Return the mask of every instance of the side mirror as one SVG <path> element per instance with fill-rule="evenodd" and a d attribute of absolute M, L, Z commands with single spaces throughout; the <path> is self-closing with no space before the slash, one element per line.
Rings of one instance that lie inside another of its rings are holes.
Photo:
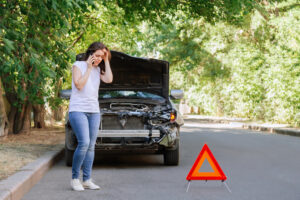
<path fill-rule="evenodd" d="M 81 54 L 76 55 L 76 61 L 84 61 L 85 55 L 87 54 L 83 53 L 79 53 Z"/>
<path fill-rule="evenodd" d="M 59 97 L 63 99 L 70 99 L 72 91 L 71 89 L 67 90 L 61 90 L 59 93 Z"/>
<path fill-rule="evenodd" d="M 171 99 L 182 99 L 184 94 L 182 90 L 171 90 L 170 95 Z"/>

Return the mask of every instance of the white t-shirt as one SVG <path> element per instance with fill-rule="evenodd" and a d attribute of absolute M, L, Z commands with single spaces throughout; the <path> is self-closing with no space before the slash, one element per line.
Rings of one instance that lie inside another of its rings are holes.
<path fill-rule="evenodd" d="M 100 69 L 98 66 L 96 69 L 94 66 L 84 87 L 80 90 L 77 89 L 72 78 L 72 90 L 69 107 L 69 112 L 77 111 L 80 112 L 98 113 L 100 112 L 98 99 L 98 92 L 100 84 Z M 72 65 L 79 68 L 82 74 L 82 76 L 84 75 L 88 67 L 86 61 L 77 61 Z"/>

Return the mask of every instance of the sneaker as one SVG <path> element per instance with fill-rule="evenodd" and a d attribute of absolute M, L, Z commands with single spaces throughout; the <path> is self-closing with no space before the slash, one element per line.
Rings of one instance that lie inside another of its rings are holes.
<path fill-rule="evenodd" d="M 79 179 L 72 179 L 71 182 L 71 186 L 73 190 L 78 191 L 83 191 L 84 189 Z"/>
<path fill-rule="evenodd" d="M 98 190 L 101 188 L 99 186 L 93 183 L 91 179 L 90 179 L 88 180 L 87 180 L 82 183 L 83 187 L 89 189 L 94 190 Z"/>

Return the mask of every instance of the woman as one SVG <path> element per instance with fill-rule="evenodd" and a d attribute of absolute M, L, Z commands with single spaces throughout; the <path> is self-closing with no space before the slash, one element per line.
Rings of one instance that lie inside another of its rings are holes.
<path fill-rule="evenodd" d="M 111 58 L 110 52 L 106 46 L 100 42 L 94 42 L 87 48 L 85 61 L 77 61 L 73 64 L 72 71 L 72 92 L 69 107 L 69 120 L 72 128 L 75 133 L 78 143 L 77 147 L 74 153 L 72 167 L 72 175 L 71 186 L 74 191 L 83 191 L 84 188 L 91 189 L 100 189 L 100 187 L 91 181 L 91 174 L 94 157 L 94 149 L 100 124 L 100 112 L 98 100 L 98 92 L 100 84 L 100 79 L 106 83 L 112 83 L 113 77 L 109 61 Z M 83 175 L 83 182 L 81 183 L 79 179 L 80 169 L 82 169 Z"/>

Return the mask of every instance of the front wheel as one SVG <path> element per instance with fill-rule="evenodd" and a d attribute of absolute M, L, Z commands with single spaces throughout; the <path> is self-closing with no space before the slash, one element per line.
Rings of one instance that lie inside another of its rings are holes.
<path fill-rule="evenodd" d="M 168 165 L 177 166 L 179 163 L 179 140 L 176 140 L 176 144 L 174 145 L 176 145 L 175 149 L 171 150 L 165 150 L 164 155 L 164 165 Z"/>
<path fill-rule="evenodd" d="M 69 150 L 67 147 L 67 145 L 65 145 L 65 160 L 66 166 L 72 166 L 73 157 L 74 151 L 73 150 Z"/>

